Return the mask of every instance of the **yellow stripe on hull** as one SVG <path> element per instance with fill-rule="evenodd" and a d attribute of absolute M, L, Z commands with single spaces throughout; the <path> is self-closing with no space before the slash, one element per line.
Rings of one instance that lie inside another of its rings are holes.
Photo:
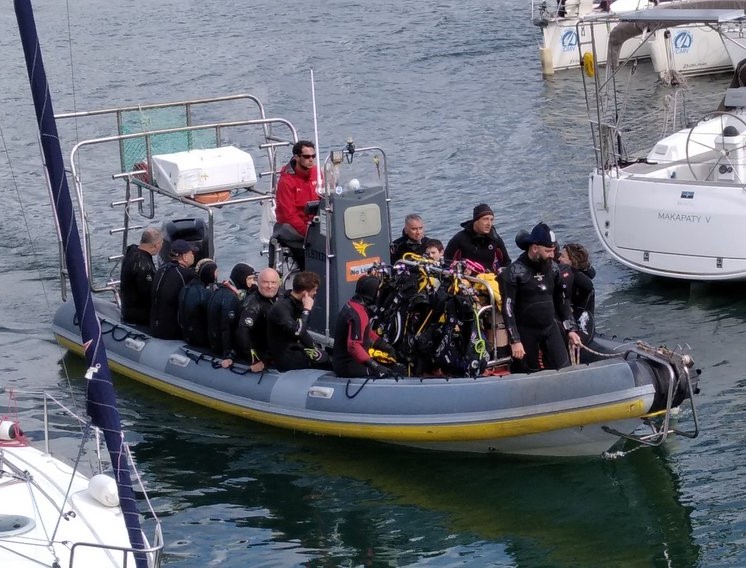
<path fill-rule="evenodd" d="M 145 384 L 173 395 L 210 408 L 273 426 L 316 434 L 398 442 L 446 442 L 487 440 L 516 437 L 564 429 L 638 418 L 644 415 L 647 409 L 645 399 L 639 398 L 595 407 L 529 417 L 467 423 L 414 425 L 410 424 L 371 424 L 311 419 L 252 409 L 220 400 L 166 383 L 109 359 L 110 367 L 115 371 Z M 56 333 L 58 344 L 83 357 L 83 351 L 80 345 Z"/>

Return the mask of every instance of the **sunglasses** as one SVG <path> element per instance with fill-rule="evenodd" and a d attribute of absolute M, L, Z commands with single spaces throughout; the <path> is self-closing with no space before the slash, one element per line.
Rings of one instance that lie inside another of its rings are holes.
<path fill-rule="evenodd" d="M 316 158 L 316 154 L 301 154 L 300 156 L 305 159 L 314 159 Z"/>

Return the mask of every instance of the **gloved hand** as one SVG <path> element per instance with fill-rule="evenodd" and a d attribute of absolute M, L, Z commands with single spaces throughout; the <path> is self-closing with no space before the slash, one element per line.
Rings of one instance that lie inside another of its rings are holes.
<path fill-rule="evenodd" d="M 391 370 L 385 366 L 380 364 L 373 359 L 369 359 L 365 364 L 370 368 L 372 376 L 380 378 L 391 376 L 392 374 Z"/>
<path fill-rule="evenodd" d="M 379 338 L 373 345 L 374 348 L 385 352 L 395 357 L 395 349 L 383 339 Z"/>

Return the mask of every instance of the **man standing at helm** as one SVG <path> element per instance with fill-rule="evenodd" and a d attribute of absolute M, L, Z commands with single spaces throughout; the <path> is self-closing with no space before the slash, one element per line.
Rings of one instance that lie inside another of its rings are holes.
<path fill-rule="evenodd" d="M 560 316 L 567 332 L 570 344 L 577 345 L 581 343 L 568 299 L 564 295 L 558 265 L 553 261 L 556 241 L 553 231 L 544 223 L 538 223 L 529 234 L 525 232 L 516 239 L 517 245 L 524 251 L 519 258 L 499 274 L 503 305 L 502 312 L 507 327 L 513 360 L 514 372 L 531 372 L 546 368 L 559 369 L 570 365 L 569 355 L 556 317 Z M 540 351 L 543 358 L 543 367 L 540 363 Z"/>

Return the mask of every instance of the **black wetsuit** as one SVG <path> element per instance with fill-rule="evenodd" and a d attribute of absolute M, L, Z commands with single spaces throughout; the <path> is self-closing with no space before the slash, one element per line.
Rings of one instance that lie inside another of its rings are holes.
<path fill-rule="evenodd" d="M 501 286 L 503 306 L 502 310 L 511 344 L 521 342 L 526 353 L 522 360 L 514 360 L 514 370 L 521 372 L 532 372 L 540 369 L 539 358 L 539 350 L 543 355 L 544 368 L 558 369 L 570 365 L 569 356 L 557 318 L 574 330 L 575 327 L 569 303 L 564 294 L 558 265 L 554 262 L 538 263 L 530 260 L 525 251 L 518 259 L 500 273 L 498 278 Z"/>
<path fill-rule="evenodd" d="M 182 332 L 178 322 L 178 310 L 179 294 L 182 288 L 197 276 L 192 269 L 183 267 L 175 259 L 158 269 L 154 277 L 150 321 L 151 334 L 155 337 L 165 339 L 182 339 Z"/>
<path fill-rule="evenodd" d="M 278 370 L 285 371 L 296 369 L 311 368 L 315 363 L 306 353 L 305 349 L 316 349 L 308 330 L 307 325 L 310 312 L 303 309 L 301 301 L 294 298 L 289 291 L 283 295 L 272 305 L 267 314 L 267 338 L 270 355 Z"/>
<path fill-rule="evenodd" d="M 240 307 L 240 311 L 236 333 L 236 341 L 239 357 L 253 363 L 261 360 L 267 365 L 271 360 L 267 338 L 267 315 L 271 306 L 275 303 L 277 296 L 270 298 L 261 295 L 257 290 L 245 297 Z"/>
<path fill-rule="evenodd" d="M 427 247 L 432 239 L 424 237 L 419 243 L 409 238 L 406 233 L 402 230 L 402 236 L 394 240 L 390 246 L 390 259 L 392 264 L 399 260 L 407 253 L 412 253 L 420 256 L 424 256 Z"/>
<path fill-rule="evenodd" d="M 593 282 L 596 272 L 592 266 L 584 270 L 576 269 L 567 265 L 560 265 L 560 272 L 565 296 L 569 298 L 574 319 L 578 327 L 578 333 L 581 338 L 582 343 L 587 345 L 592 339 L 595 331 L 594 317 L 595 305 L 595 292 Z"/>
<path fill-rule="evenodd" d="M 122 320 L 128 323 L 149 325 L 150 319 L 152 287 L 154 276 L 156 271 L 152 257 L 149 253 L 140 249 L 137 245 L 133 244 L 128 247 L 122 262 L 120 277 L 120 289 L 122 306 L 121 310 Z"/>
<path fill-rule="evenodd" d="M 210 350 L 216 355 L 223 358 L 236 359 L 237 353 L 235 335 L 242 298 L 239 293 L 231 284 L 221 283 L 211 295 L 207 304 L 207 333 Z"/>
<path fill-rule="evenodd" d="M 178 320 L 183 336 L 187 343 L 193 346 L 205 347 L 209 346 L 207 332 L 207 305 L 211 292 L 199 279 L 195 278 L 184 287 L 179 294 Z"/>
<path fill-rule="evenodd" d="M 464 229 L 458 232 L 448 243 L 444 252 L 445 259 L 449 262 L 467 259 L 477 262 L 483 266 L 486 271 L 497 272 L 498 268 L 506 266 L 512 262 L 502 239 L 493 227 L 487 235 L 476 233 L 473 229 L 474 222 L 470 220 L 460 224 Z"/>

